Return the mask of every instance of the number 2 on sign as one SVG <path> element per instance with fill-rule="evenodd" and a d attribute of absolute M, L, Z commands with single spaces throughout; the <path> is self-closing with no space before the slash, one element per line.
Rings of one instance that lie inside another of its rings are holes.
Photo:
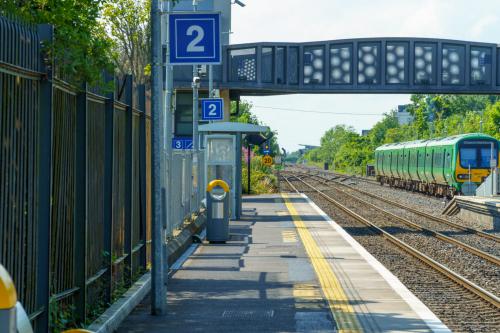
<path fill-rule="evenodd" d="M 217 112 L 217 106 L 214 104 L 209 104 L 209 109 L 208 116 L 212 117 L 216 117 L 217 115 L 216 110 Z"/>
<path fill-rule="evenodd" d="M 202 45 L 197 45 L 203 40 L 205 33 L 203 29 L 203 28 L 197 25 L 193 25 L 188 28 L 187 33 L 188 36 L 193 36 L 196 32 L 196 37 L 188 44 L 187 49 L 188 52 L 205 52 L 205 47 Z"/>

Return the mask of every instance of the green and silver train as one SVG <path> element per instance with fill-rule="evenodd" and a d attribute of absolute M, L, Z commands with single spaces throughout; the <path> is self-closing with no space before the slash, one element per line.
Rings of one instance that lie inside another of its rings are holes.
<path fill-rule="evenodd" d="M 387 184 L 391 186 L 443 196 L 452 196 L 458 193 L 462 193 L 463 184 L 469 181 L 477 187 L 481 184 L 490 173 L 493 166 L 498 167 L 498 140 L 488 135 L 472 133 L 443 138 L 388 144 L 378 147 L 375 152 L 375 171 L 377 179 L 381 184 Z"/>

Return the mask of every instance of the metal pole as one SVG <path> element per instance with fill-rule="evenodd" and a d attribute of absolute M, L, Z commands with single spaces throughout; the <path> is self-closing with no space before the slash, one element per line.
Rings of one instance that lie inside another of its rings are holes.
<path fill-rule="evenodd" d="M 248 184 L 247 189 L 247 194 L 250 194 L 251 192 L 251 155 L 250 150 L 251 146 L 250 143 L 248 143 L 247 148 L 247 180 Z"/>
<path fill-rule="evenodd" d="M 172 106 L 173 84 L 173 67 L 169 64 L 170 48 L 170 39 L 168 25 L 169 15 L 171 12 L 171 1 L 166 1 L 166 14 L 163 21 L 166 28 L 164 31 L 165 33 L 166 60 L 165 71 L 165 94 L 164 112 L 165 148 L 165 170 L 164 174 L 166 182 L 165 194 L 166 204 L 165 202 L 166 207 L 164 225 L 166 230 L 170 230 L 169 226 L 172 224 L 171 213 L 171 199 L 172 195 L 171 176 L 172 162 L 173 158 L 172 153 Z M 168 248 L 166 243 L 163 250 L 164 265 L 168 267 Z M 165 266 L 164 275 L 164 284 L 167 285 L 168 279 L 168 270 Z"/>
<path fill-rule="evenodd" d="M 198 152 L 199 147 L 198 140 L 198 121 L 199 123 L 198 116 L 198 105 L 199 99 L 198 88 L 198 84 L 194 82 L 193 82 L 192 86 L 193 90 L 193 148 L 192 148 L 194 153 Z M 197 73 L 197 71 L 196 66 L 193 66 L 193 77 L 196 77 Z"/>
<path fill-rule="evenodd" d="M 213 79 L 213 66 L 211 65 L 209 65 L 209 98 L 215 97 L 214 96 Z"/>
<path fill-rule="evenodd" d="M 152 246 L 153 250 L 152 263 L 152 282 L 151 311 L 153 315 L 162 315 L 166 314 L 166 297 L 164 281 L 165 259 L 162 254 L 164 239 L 163 217 L 162 212 L 164 212 L 162 193 L 165 189 L 162 180 L 162 172 L 164 169 L 162 163 L 162 156 L 164 140 L 163 122 L 161 106 L 162 92 L 162 57 L 161 34 L 161 15 L 160 0 L 152 0 L 151 13 L 151 19 L 152 39 L 151 43 L 152 59 L 152 71 L 151 84 L 152 96 L 151 101 L 152 125 L 151 129 L 152 143 L 152 234 Z"/>
<path fill-rule="evenodd" d="M 494 143 L 490 142 L 491 149 L 490 150 L 490 165 L 491 183 L 492 184 L 491 191 L 491 195 L 496 195 L 495 190 L 496 184 L 496 178 L 494 174 L 494 170 L 495 164 L 494 166 L 493 162 Z"/>
<path fill-rule="evenodd" d="M 172 150 L 172 119 L 171 115 L 172 103 L 172 91 L 173 81 L 172 83 L 173 70 L 172 65 L 169 64 L 170 48 L 168 29 L 168 21 L 171 8 L 171 1 L 168 0 L 163 3 L 162 13 L 167 14 L 162 16 L 162 28 L 161 30 L 162 40 L 165 50 L 165 63 L 161 64 L 165 67 L 165 73 L 163 85 L 163 96 L 162 115 L 164 116 L 163 123 L 163 127 L 165 140 L 163 140 L 164 157 L 164 161 L 165 168 L 163 173 L 165 188 L 164 198 L 165 206 L 163 225 L 165 233 L 170 230 L 172 209 L 170 200 L 172 191 L 171 182 Z M 164 274 L 163 281 L 167 286 L 168 278 L 168 249 L 166 241 L 163 246 L 164 269 L 163 274 Z"/>
<path fill-rule="evenodd" d="M 198 102 L 199 97 L 198 94 L 199 83 L 194 81 L 197 76 L 198 78 L 198 69 L 197 65 L 193 65 L 193 80 L 192 84 L 193 94 L 193 150 L 195 157 L 197 152 L 199 148 L 198 139 Z M 197 12 L 197 0 L 193 0 L 192 5 L 193 3 L 193 12 Z"/>

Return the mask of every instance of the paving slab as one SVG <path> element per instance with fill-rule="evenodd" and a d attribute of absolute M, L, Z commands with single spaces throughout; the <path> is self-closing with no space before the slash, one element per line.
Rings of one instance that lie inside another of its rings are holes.
<path fill-rule="evenodd" d="M 165 317 L 154 317 L 150 315 L 149 306 L 150 301 L 147 297 L 122 324 L 118 332 L 313 332 L 336 332 L 332 316 L 321 294 L 321 290 L 282 198 L 278 195 L 244 198 L 243 217 L 240 221 L 231 221 L 230 230 L 232 240 L 224 244 L 202 244 L 170 278 L 167 292 L 168 312 Z M 307 202 L 304 198 L 298 197 L 293 200 L 299 202 Z"/>
<path fill-rule="evenodd" d="M 167 293 L 168 313 L 162 317 L 150 316 L 149 298 L 145 299 L 122 324 L 117 332 L 339 332 L 447 332 L 447 328 L 391 274 L 363 249 L 304 195 L 268 195 L 243 198 L 243 218 L 230 224 L 231 240 L 224 244 L 201 244 L 182 266 L 171 275 Z"/>

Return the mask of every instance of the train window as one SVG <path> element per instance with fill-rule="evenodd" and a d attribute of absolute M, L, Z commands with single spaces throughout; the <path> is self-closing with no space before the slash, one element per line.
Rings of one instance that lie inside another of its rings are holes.
<path fill-rule="evenodd" d="M 486 147 L 482 147 L 479 151 L 479 161 L 478 163 L 480 168 L 489 168 L 490 166 L 490 160 L 492 156 L 493 158 L 494 160 L 496 155 L 496 149 L 493 150 L 493 153 L 490 147 L 484 148 Z"/>
<path fill-rule="evenodd" d="M 491 158 L 496 159 L 497 154 L 497 144 L 485 141 L 474 141 L 468 142 L 466 141 L 461 144 L 460 151 L 460 163 L 463 168 L 489 168 Z"/>
<path fill-rule="evenodd" d="M 474 148 L 464 148 L 466 147 L 460 149 L 460 157 L 462 166 L 474 168 L 477 167 L 476 153 L 476 149 Z"/>

